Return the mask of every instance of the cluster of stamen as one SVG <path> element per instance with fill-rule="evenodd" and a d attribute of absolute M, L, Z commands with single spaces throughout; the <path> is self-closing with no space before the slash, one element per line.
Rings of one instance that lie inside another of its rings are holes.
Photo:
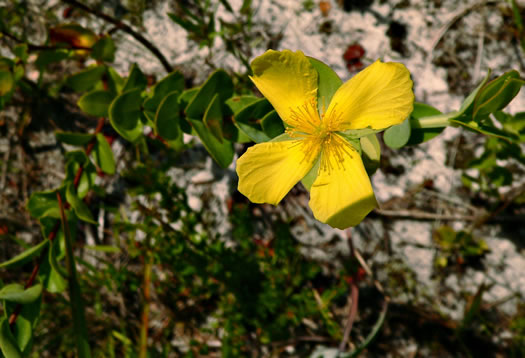
<path fill-rule="evenodd" d="M 288 122 L 291 126 L 286 129 L 286 133 L 291 137 L 297 139 L 292 142 L 292 146 L 300 146 L 304 154 L 302 161 L 313 162 L 321 154 L 320 170 L 331 172 L 334 168 L 345 170 L 344 165 L 345 156 L 351 156 L 352 151 L 354 150 L 350 143 L 340 136 L 337 132 L 341 130 L 342 114 L 335 110 L 337 105 L 332 107 L 329 113 L 325 113 L 325 109 L 323 104 L 323 113 L 319 116 L 316 100 L 312 99 L 294 109 L 290 107 L 291 115 Z"/>

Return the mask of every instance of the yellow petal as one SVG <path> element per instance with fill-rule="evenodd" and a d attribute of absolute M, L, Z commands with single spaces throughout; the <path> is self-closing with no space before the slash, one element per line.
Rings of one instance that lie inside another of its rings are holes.
<path fill-rule="evenodd" d="M 378 60 L 360 72 L 340 87 L 334 95 L 325 116 L 326 120 L 332 121 L 334 126 L 340 130 L 351 129 L 362 129 L 368 127 L 375 129 L 383 129 L 400 123 L 406 119 L 413 109 L 414 95 L 412 89 L 413 84 L 409 72 L 403 64 L 390 62 L 384 63 Z"/>
<path fill-rule="evenodd" d="M 317 155 L 306 158 L 302 141 L 294 140 L 293 141 L 273 142 L 261 143 L 251 147 L 238 159 L 236 168 L 239 179 L 238 190 L 247 197 L 254 203 L 268 203 L 277 205 L 293 186 L 306 175 L 313 165 L 313 160 L 316 160 Z"/>
<path fill-rule="evenodd" d="M 308 122 L 318 125 L 320 121 L 317 109 L 317 98 L 318 74 L 302 51 L 293 52 L 286 50 L 281 52 L 269 50 L 262 55 L 253 60 L 251 64 L 254 75 L 250 77 L 259 90 L 273 106 L 283 121 L 293 127 L 308 129 L 312 125 Z"/>
<path fill-rule="evenodd" d="M 336 228 L 343 229 L 359 224 L 377 204 L 370 181 L 359 155 L 355 150 L 347 151 L 341 156 L 333 154 L 334 152 L 325 150 L 321 154 L 325 156 L 321 160 L 322 164 L 317 178 L 311 188 L 310 206 L 316 219 Z"/>

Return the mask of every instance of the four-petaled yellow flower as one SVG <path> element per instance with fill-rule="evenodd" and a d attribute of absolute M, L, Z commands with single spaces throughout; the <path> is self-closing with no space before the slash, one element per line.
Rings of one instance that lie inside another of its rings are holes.
<path fill-rule="evenodd" d="M 237 160 L 237 171 L 239 178 L 238 190 L 255 203 L 268 203 L 277 205 L 293 186 L 312 170 L 318 171 L 310 191 L 310 207 L 316 219 L 333 227 L 342 229 L 357 225 L 377 204 L 370 181 L 359 153 L 342 135 L 343 131 L 369 128 L 374 129 L 384 129 L 403 122 L 413 109 L 414 96 L 409 72 L 404 65 L 397 63 L 383 63 L 378 60 L 339 87 L 324 113 L 319 114 L 317 101 L 318 73 L 301 51 L 293 52 L 286 50 L 281 52 L 270 50 L 252 62 L 253 76 L 252 81 L 273 106 L 287 127 L 284 138 L 252 146 Z"/>

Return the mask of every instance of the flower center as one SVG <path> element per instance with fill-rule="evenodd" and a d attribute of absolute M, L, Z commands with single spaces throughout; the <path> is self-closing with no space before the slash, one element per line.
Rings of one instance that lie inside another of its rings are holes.
<path fill-rule="evenodd" d="M 345 170 L 344 165 L 345 156 L 352 156 L 352 151 L 355 151 L 351 144 L 337 133 L 340 129 L 341 121 L 341 114 L 336 111 L 336 103 L 331 109 L 329 113 L 323 113 L 319 117 L 315 99 L 311 99 L 295 109 L 290 109 L 292 114 L 290 120 L 288 121 L 291 126 L 286 129 L 286 133 L 292 138 L 295 138 L 292 145 L 300 145 L 304 155 L 302 161 L 313 162 L 321 154 L 320 170 L 331 172 L 333 169 Z"/>

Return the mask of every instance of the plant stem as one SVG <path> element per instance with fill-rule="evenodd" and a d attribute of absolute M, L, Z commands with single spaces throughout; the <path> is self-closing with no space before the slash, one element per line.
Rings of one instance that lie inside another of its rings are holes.
<path fill-rule="evenodd" d="M 410 121 L 411 127 L 416 128 L 442 128 L 451 125 L 449 118 L 455 114 L 453 113 L 446 113 L 437 115 L 424 117 L 417 119 L 412 118 Z"/>
<path fill-rule="evenodd" d="M 148 251 L 145 257 L 144 270 L 143 289 L 144 301 L 142 315 L 142 322 L 140 336 L 140 349 L 139 358 L 147 358 L 147 350 L 148 332 L 149 320 L 150 298 L 150 287 L 151 273 L 152 263 L 151 256 Z"/>
<path fill-rule="evenodd" d="M 64 241 L 66 245 L 66 262 L 68 277 L 69 298 L 71 307 L 71 312 L 73 316 L 73 331 L 74 331 L 78 357 L 83 358 L 91 357 L 91 350 L 87 338 L 88 337 L 87 332 L 86 319 L 84 311 L 84 303 L 82 299 L 82 292 L 78 283 L 76 275 L 75 262 L 75 258 L 73 254 L 73 244 L 71 238 L 71 233 L 66 215 L 64 202 L 62 201 L 62 197 L 58 191 L 57 192 L 58 204 L 60 208 L 60 218 L 62 222 L 62 229 L 64 232 Z"/>
<path fill-rule="evenodd" d="M 56 195 L 59 203 L 62 225 L 66 250 L 66 264 L 68 272 L 68 285 L 70 297 L 70 304 L 72 312 L 74 332 L 77 349 L 78 358 L 84 358 L 91 357 L 91 353 L 87 338 L 88 334 L 85 317 L 84 306 L 82 298 L 81 289 L 76 277 L 76 273 L 75 262 L 69 225 L 65 212 L 65 206 L 62 200 L 61 194 L 57 191 Z"/>

